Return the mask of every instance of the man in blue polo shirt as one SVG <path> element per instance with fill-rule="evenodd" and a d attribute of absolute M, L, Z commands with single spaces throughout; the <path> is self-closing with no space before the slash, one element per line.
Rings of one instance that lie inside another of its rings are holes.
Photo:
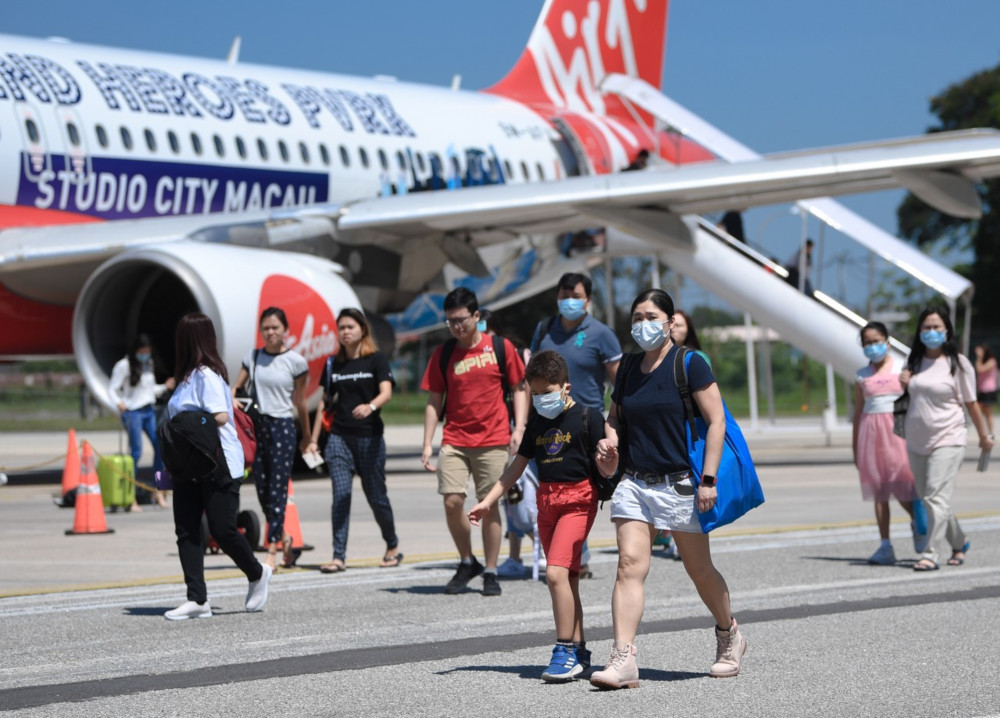
<path fill-rule="evenodd" d="M 604 412 L 605 378 L 612 386 L 622 353 L 620 342 L 610 328 L 589 315 L 592 286 L 590 278 L 582 273 L 566 273 L 559 280 L 557 298 L 558 316 L 544 320 L 537 326 L 531 342 L 531 351 L 554 350 L 565 359 L 569 367 L 570 393 L 575 401 L 585 406 L 597 407 Z"/>
<path fill-rule="evenodd" d="M 592 282 L 587 275 L 579 273 L 566 273 L 561 277 L 557 286 L 558 315 L 541 321 L 534 332 L 530 348 L 532 353 L 543 350 L 554 350 L 566 360 L 569 370 L 570 394 L 574 400 L 582 405 L 605 410 L 605 378 L 612 387 L 622 354 L 620 342 L 609 327 L 589 315 L 588 310 L 591 302 Z M 589 570 L 589 551 L 585 542 L 580 577 L 587 578 L 592 575 Z M 519 568 L 509 559 L 500 568 L 500 575 L 516 575 Z M 520 544 L 516 534 L 511 537 L 512 551 Z"/>

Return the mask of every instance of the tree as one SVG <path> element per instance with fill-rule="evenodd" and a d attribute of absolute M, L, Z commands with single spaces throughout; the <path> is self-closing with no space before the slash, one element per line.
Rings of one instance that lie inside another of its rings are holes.
<path fill-rule="evenodd" d="M 974 283 L 976 288 L 973 303 L 974 318 L 979 327 L 1000 328 L 1000 315 L 995 310 L 1000 300 L 1000 221 L 1000 180 L 987 180 L 978 189 L 983 205 L 983 217 L 978 220 L 961 220 L 933 209 L 911 194 L 907 195 L 897 211 L 900 234 L 923 249 L 936 246 L 947 249 L 972 250 L 975 262 L 954 268 Z M 1000 66 L 978 73 L 963 81 L 950 86 L 931 100 L 930 110 L 940 119 L 940 124 L 929 129 L 929 133 L 984 127 L 1000 128 Z"/>

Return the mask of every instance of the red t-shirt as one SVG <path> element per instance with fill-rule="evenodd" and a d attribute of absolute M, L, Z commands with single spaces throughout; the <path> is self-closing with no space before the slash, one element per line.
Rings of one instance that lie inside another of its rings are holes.
<path fill-rule="evenodd" d="M 442 443 L 460 447 L 484 447 L 507 445 L 511 436 L 508 412 L 504 403 L 500 369 L 493 348 L 493 341 L 500 338 L 482 333 L 482 338 L 475 346 L 468 348 L 457 342 L 450 358 L 450 373 L 446 384 L 440 369 L 441 345 L 436 349 L 430 358 L 421 383 L 422 390 L 446 394 L 446 422 L 444 426 Z M 503 339 L 505 343 L 505 373 L 510 387 L 516 387 L 524 380 L 524 366 L 516 349 L 510 341 Z"/>

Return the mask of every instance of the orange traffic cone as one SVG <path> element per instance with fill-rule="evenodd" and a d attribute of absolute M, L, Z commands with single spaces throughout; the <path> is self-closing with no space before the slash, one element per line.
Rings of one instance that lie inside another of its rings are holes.
<path fill-rule="evenodd" d="M 297 507 L 294 500 L 294 491 L 292 481 L 290 477 L 288 487 L 288 494 L 285 512 L 284 532 L 292 538 L 292 548 L 302 550 L 304 546 Z"/>
<path fill-rule="evenodd" d="M 77 488 L 80 482 L 80 452 L 75 434 L 75 430 L 71 428 L 68 433 L 68 442 L 67 447 L 66 460 L 62 477 L 61 494 L 64 498 L 71 491 Z"/>
<path fill-rule="evenodd" d="M 113 529 L 107 528 L 101 494 L 96 472 L 93 451 L 89 443 L 85 441 L 83 445 L 80 475 L 80 482 L 76 491 L 74 527 L 64 533 L 68 535 L 104 533 L 113 533 Z"/>

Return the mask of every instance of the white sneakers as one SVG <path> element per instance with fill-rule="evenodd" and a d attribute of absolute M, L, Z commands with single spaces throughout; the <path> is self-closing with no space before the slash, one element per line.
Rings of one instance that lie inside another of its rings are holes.
<path fill-rule="evenodd" d="M 262 564 L 263 573 L 257 581 L 250 582 L 244 608 L 249 612 L 257 612 L 262 610 L 268 599 L 268 588 L 273 572 L 269 566 Z M 176 608 L 165 612 L 164 617 L 173 621 L 200 618 L 209 618 L 213 616 L 210 605 L 208 600 L 201 604 L 189 600 Z"/>
<path fill-rule="evenodd" d="M 245 607 L 248 612 L 254 612 L 262 610 L 267 601 L 268 595 L 268 586 L 273 574 L 271 567 L 265 564 L 262 564 L 263 573 L 257 581 L 250 582 L 246 600 Z"/>
<path fill-rule="evenodd" d="M 187 601 L 178 607 L 164 613 L 164 617 L 168 620 L 174 621 L 198 618 L 209 618 L 213 616 L 208 599 L 203 604 L 199 604 L 193 601 Z"/>

